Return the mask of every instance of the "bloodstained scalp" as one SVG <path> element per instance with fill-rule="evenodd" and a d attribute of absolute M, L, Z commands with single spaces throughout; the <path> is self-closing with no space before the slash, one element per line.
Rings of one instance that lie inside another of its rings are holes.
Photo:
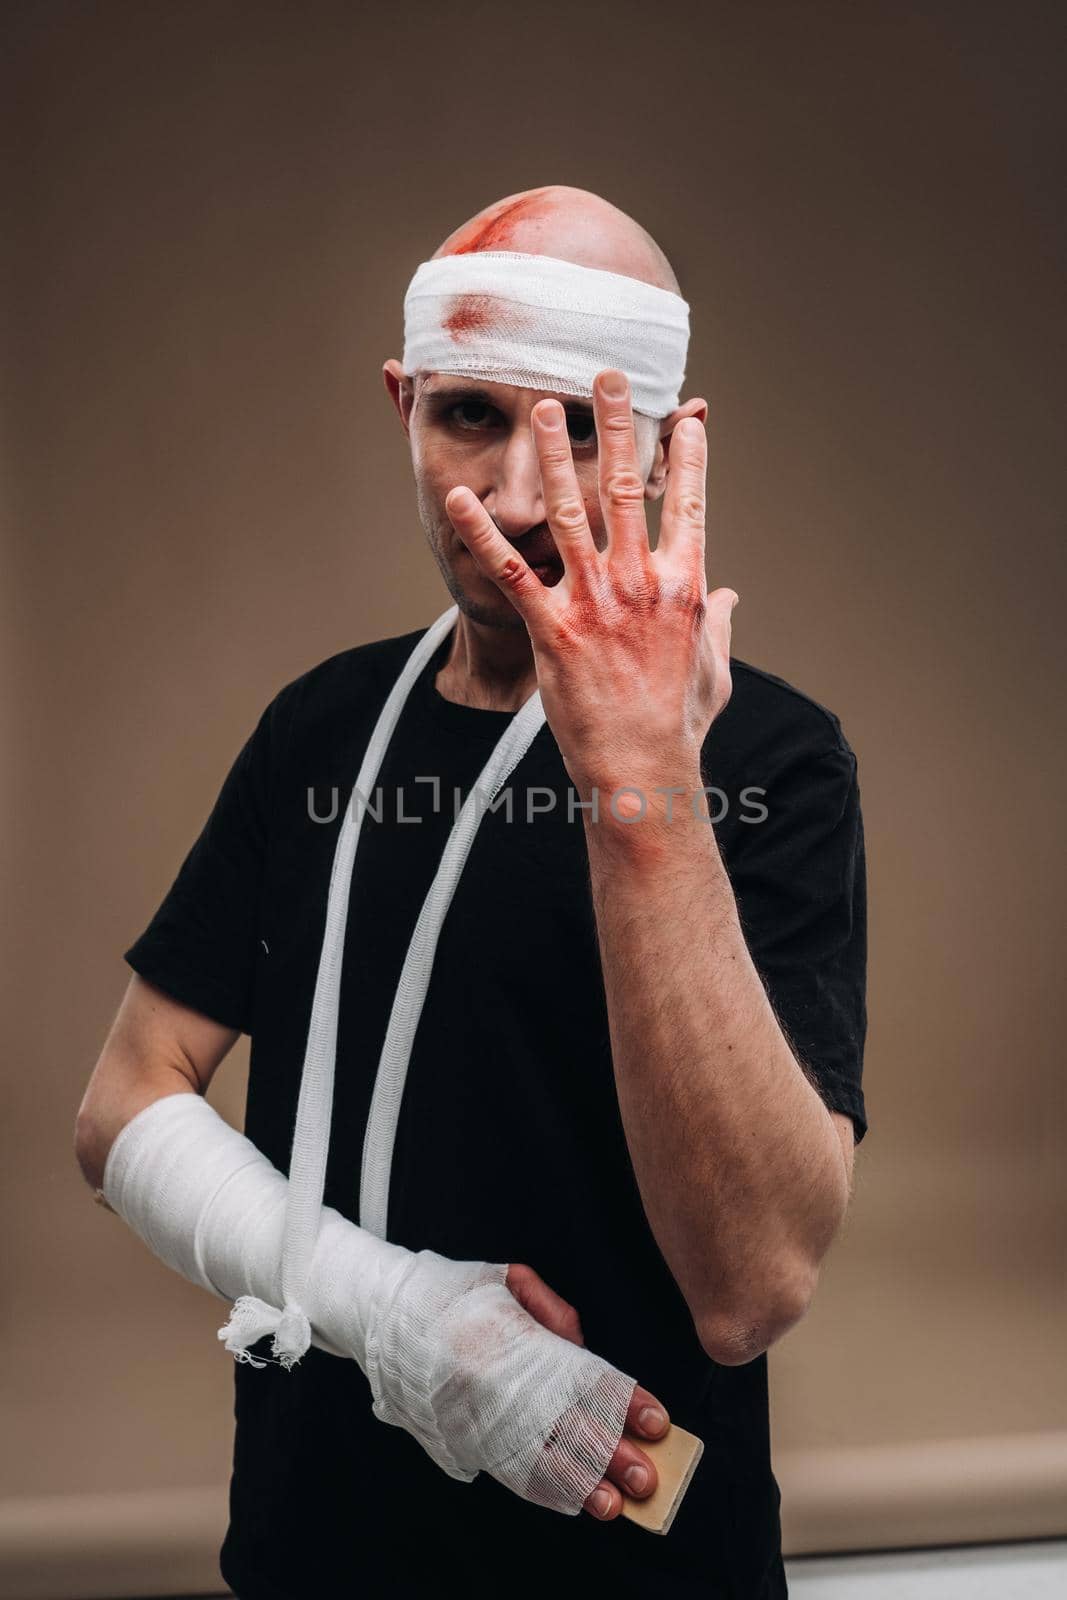
<path fill-rule="evenodd" d="M 519 224 L 550 217 L 555 207 L 548 190 L 540 189 L 512 200 L 502 201 L 459 230 L 444 246 L 441 253 L 456 254 L 512 249 L 514 231 Z"/>

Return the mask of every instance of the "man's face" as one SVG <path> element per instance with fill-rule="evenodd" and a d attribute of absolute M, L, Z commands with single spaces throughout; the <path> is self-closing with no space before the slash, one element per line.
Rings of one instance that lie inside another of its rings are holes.
<path fill-rule="evenodd" d="M 556 398 L 565 409 L 576 477 L 595 545 L 602 551 L 608 542 L 598 494 L 597 443 L 592 402 L 566 395 L 438 373 L 417 375 L 413 394 L 402 392 L 397 400 L 408 427 L 420 517 L 450 594 L 462 611 L 474 621 L 507 629 L 525 626 L 515 609 L 493 582 L 484 576 L 455 532 L 443 507 L 447 494 L 460 483 L 472 489 L 503 534 L 550 588 L 562 577 L 562 567 L 546 518 L 530 414 L 540 399 Z M 652 419 L 635 417 L 639 458 L 647 481 L 655 455 L 658 427 Z"/>

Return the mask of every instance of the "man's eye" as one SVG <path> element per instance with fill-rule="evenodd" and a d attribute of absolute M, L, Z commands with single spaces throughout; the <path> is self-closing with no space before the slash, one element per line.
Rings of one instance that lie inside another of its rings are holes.
<path fill-rule="evenodd" d="M 446 416 L 464 431 L 483 431 L 499 414 L 495 408 L 482 401 L 467 400 L 449 403 L 445 412 Z M 596 443 L 595 420 L 591 414 L 584 412 L 567 412 L 567 423 L 572 445 L 585 447 Z"/>
<path fill-rule="evenodd" d="M 574 413 L 568 412 L 567 417 L 568 429 L 572 442 L 581 445 L 593 444 L 596 440 L 595 419 L 587 413 Z"/>
<path fill-rule="evenodd" d="M 477 428 L 484 421 L 486 416 L 491 410 L 484 402 L 471 400 L 458 402 L 450 408 L 450 415 L 456 418 L 459 422 L 460 426 Z M 469 413 L 476 413 L 472 417 Z"/>

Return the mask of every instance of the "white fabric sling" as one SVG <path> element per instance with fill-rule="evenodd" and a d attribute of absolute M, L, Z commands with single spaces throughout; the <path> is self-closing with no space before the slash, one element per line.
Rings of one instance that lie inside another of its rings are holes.
<path fill-rule="evenodd" d="M 539 691 L 535 691 L 518 711 L 502 735 L 459 814 L 419 917 L 403 966 L 380 1059 L 363 1147 L 360 1198 L 360 1225 L 384 1239 L 386 1235 L 391 1161 L 408 1064 L 429 982 L 439 934 L 481 819 L 529 748 L 546 719 Z M 439 640 L 453 628 L 459 609 L 453 605 L 429 630 L 430 644 L 421 643 L 414 655 L 423 664 L 431 658 Z"/>
<path fill-rule="evenodd" d="M 300 1311 L 321 1218 L 332 1115 L 342 965 L 351 878 L 365 809 L 391 737 L 414 683 L 456 621 L 459 607 L 452 606 L 429 627 L 411 654 L 385 702 L 365 752 L 335 848 L 323 937 L 300 1090 L 290 1168 L 282 1269 L 284 1304 L 277 1313 L 287 1328 L 301 1328 L 298 1341 L 303 1347 L 285 1352 L 298 1357 L 307 1347 L 311 1332 L 296 1314 Z M 439 934 L 480 820 L 546 720 L 539 692 L 535 690 L 508 725 L 459 813 L 417 922 L 402 970 L 380 1058 L 364 1142 L 360 1190 L 360 1226 L 384 1239 L 386 1234 L 391 1162 L 409 1059 L 429 982 Z"/>

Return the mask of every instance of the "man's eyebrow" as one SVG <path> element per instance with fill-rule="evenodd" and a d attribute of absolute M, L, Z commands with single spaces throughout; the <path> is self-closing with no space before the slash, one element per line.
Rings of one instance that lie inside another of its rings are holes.
<path fill-rule="evenodd" d="M 422 392 L 428 399 L 458 402 L 463 400 L 496 407 L 499 403 L 490 392 L 482 388 L 443 383 L 439 386 L 431 387 L 424 383 Z M 566 411 L 590 416 L 595 415 L 591 403 L 578 397 L 566 397 L 558 396 Z"/>

